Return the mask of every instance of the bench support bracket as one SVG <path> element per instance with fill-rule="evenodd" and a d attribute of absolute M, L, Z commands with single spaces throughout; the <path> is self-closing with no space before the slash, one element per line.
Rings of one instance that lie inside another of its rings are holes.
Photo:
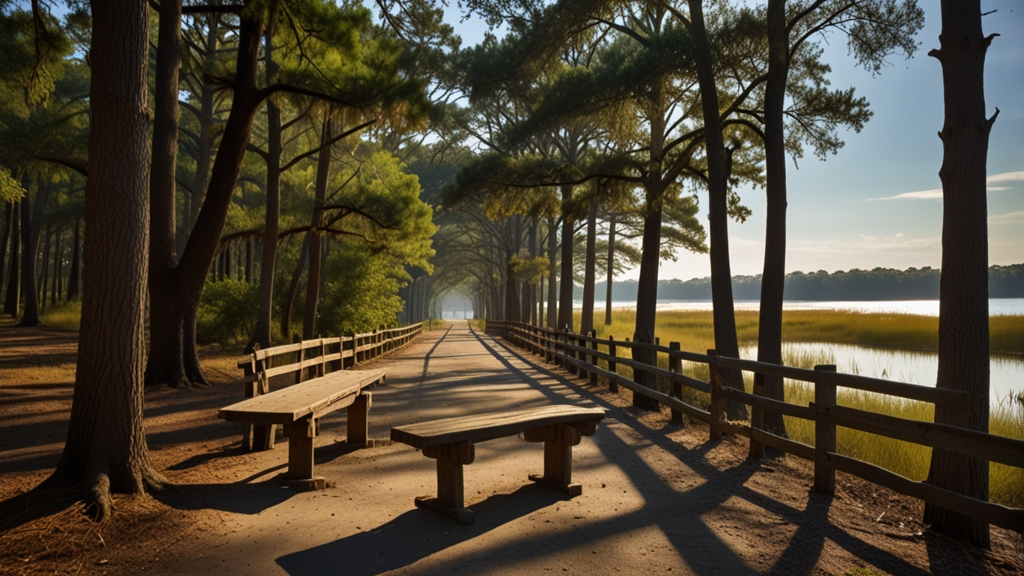
<path fill-rule="evenodd" d="M 317 421 L 311 415 L 284 426 L 284 432 L 288 437 L 288 471 L 281 475 L 281 479 L 296 488 L 311 490 L 323 489 L 326 483 L 324 478 L 314 476 L 314 440 L 317 434 Z"/>
<path fill-rule="evenodd" d="M 438 484 L 437 497 L 423 496 L 415 498 L 415 505 L 432 509 L 451 517 L 463 525 L 473 524 L 473 512 L 464 506 L 464 485 L 463 466 L 472 463 L 475 459 L 475 448 L 473 443 L 469 441 L 423 448 L 423 455 L 437 460 L 437 478 Z"/>
<path fill-rule="evenodd" d="M 557 424 L 524 431 L 524 440 L 531 442 L 544 442 L 544 471 L 543 475 L 535 474 L 529 474 L 529 480 L 564 490 L 572 497 L 582 494 L 582 484 L 572 482 L 572 446 L 580 444 L 582 434 L 593 433 L 589 426 L 581 432 L 577 427 L 563 424 Z"/>
<path fill-rule="evenodd" d="M 364 391 L 360 395 L 356 396 L 354 401 L 347 409 L 347 444 L 367 444 L 368 440 L 368 415 L 372 402 L 372 397 L 370 393 Z"/>

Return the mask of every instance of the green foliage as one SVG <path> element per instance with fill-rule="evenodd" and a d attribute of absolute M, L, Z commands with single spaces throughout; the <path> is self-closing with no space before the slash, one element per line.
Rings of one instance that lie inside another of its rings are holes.
<path fill-rule="evenodd" d="M 0 166 L 0 204 L 19 200 L 25 195 L 25 191 L 19 183 L 12 177 L 10 172 L 7 168 Z"/>
<path fill-rule="evenodd" d="M 213 342 L 226 343 L 236 342 L 249 336 L 255 325 L 258 307 L 258 292 L 256 287 L 239 280 L 225 279 L 219 281 L 209 282 L 205 288 L 199 309 L 197 321 L 197 340 L 201 343 L 209 343 Z"/>
<path fill-rule="evenodd" d="M 333 247 L 327 262 L 324 287 L 318 307 L 317 327 L 320 334 L 333 335 L 368 332 L 383 326 L 388 327 L 396 325 L 396 318 L 404 303 L 398 295 L 400 285 L 396 275 L 396 269 L 384 259 L 373 254 L 364 243 L 353 240 L 347 240 Z"/>

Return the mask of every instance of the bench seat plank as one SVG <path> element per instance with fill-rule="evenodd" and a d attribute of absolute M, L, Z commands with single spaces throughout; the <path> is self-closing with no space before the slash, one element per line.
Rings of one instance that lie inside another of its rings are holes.
<path fill-rule="evenodd" d="M 606 413 L 600 408 L 586 408 L 569 405 L 554 405 L 509 412 L 474 415 L 437 420 L 392 428 L 391 433 L 392 441 L 401 442 L 420 449 L 435 446 L 460 442 L 480 442 L 518 434 L 524 430 L 556 424 L 569 424 L 600 421 Z"/>
<path fill-rule="evenodd" d="M 237 421 L 255 424 L 289 424 L 310 415 L 314 417 L 343 408 L 352 404 L 362 388 L 384 378 L 385 371 L 355 371 L 349 370 L 332 372 L 322 377 L 264 395 L 254 397 L 221 409 L 218 414 L 219 418 L 230 421 Z"/>

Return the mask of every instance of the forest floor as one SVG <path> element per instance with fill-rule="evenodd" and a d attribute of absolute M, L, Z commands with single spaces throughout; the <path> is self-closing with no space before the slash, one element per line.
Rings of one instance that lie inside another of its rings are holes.
<path fill-rule="evenodd" d="M 758 461 L 746 460 L 746 441 L 730 437 L 711 444 L 705 424 L 672 425 L 666 413 L 647 413 L 630 408 L 629 393 L 612 394 L 460 324 L 428 332 L 403 349 L 362 367 L 386 370 L 386 384 L 374 388 L 369 430 L 373 438 L 386 439 L 392 426 L 442 417 L 560 403 L 602 407 L 608 412 L 597 432 L 574 449 L 574 480 L 583 483 L 583 494 L 573 499 L 527 481 L 526 474 L 541 467 L 539 447 L 513 437 L 477 444 L 477 461 L 465 469 L 466 502 L 475 512 L 475 525 L 462 527 L 448 518 L 413 506 L 413 497 L 436 492 L 434 463 L 406 445 L 381 441 L 373 448 L 353 449 L 344 444 L 344 410 L 324 419 L 316 445 L 317 473 L 329 479 L 326 491 L 296 492 L 274 481 L 286 465 L 287 447 L 251 454 L 240 450 L 240 425 L 216 419 L 216 410 L 242 398 L 236 350 L 218 346 L 202 349 L 203 364 L 212 386 L 189 390 L 162 388 L 147 391 L 145 423 L 152 459 L 172 485 L 148 497 L 119 497 L 114 517 L 100 525 L 87 519 L 75 493 L 33 490 L 57 465 L 66 435 L 73 388 L 77 332 L 19 328 L 0 322 L 0 574 L 183 574 L 434 573 L 509 574 L 649 574 L 653 572 L 695 574 L 1024 574 L 1024 537 L 993 528 L 993 551 L 979 550 L 932 532 L 920 523 L 922 504 L 842 473 L 834 498 L 813 491 L 811 466 L 795 458 Z"/>

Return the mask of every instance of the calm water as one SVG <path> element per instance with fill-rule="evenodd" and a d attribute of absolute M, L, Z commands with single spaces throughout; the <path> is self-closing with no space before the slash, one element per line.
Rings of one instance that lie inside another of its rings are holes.
<path fill-rule="evenodd" d="M 938 366 L 938 354 L 933 352 L 914 352 L 868 348 L 852 345 L 824 343 L 786 343 L 784 347 L 784 358 L 793 355 L 807 355 L 815 358 L 826 357 L 825 363 L 835 363 L 839 372 L 929 386 L 935 386 Z M 1012 357 L 992 357 L 990 361 L 990 375 L 991 397 L 993 404 L 1012 393 L 1024 393 L 1024 359 Z M 741 357 L 756 360 L 757 346 L 741 348 Z"/>
<path fill-rule="evenodd" d="M 784 310 L 848 310 L 860 312 L 896 313 L 939 316 L 939 300 L 907 300 L 905 301 L 784 301 Z M 1011 299 L 989 299 L 989 311 L 991 316 L 1006 315 L 1024 315 L 1024 298 L 1015 298 Z M 712 310 L 712 301 L 684 301 L 658 300 L 658 310 Z M 736 310 L 759 310 L 759 301 L 735 301 Z M 631 309 L 636 307 L 636 301 L 613 301 L 613 308 Z M 597 303 L 599 313 L 603 308 L 603 303 Z M 575 303 L 577 307 L 582 307 L 582 303 Z"/>

